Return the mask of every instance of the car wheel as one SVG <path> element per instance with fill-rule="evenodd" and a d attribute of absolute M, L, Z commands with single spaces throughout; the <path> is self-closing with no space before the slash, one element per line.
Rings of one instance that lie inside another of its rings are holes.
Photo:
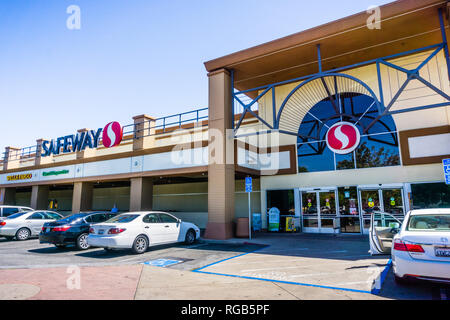
<path fill-rule="evenodd" d="M 79 235 L 76 242 L 76 245 L 79 250 L 86 250 L 90 248 L 90 246 L 87 241 L 88 234 L 86 233 L 82 233 L 84 234 Z"/>
<path fill-rule="evenodd" d="M 196 238 L 195 231 L 191 229 L 186 233 L 185 240 L 185 244 L 191 245 L 192 244 L 196 241 Z"/>
<path fill-rule="evenodd" d="M 17 240 L 21 241 L 28 240 L 31 235 L 31 231 L 27 228 L 22 228 L 18 230 L 15 237 L 16 237 Z"/>
<path fill-rule="evenodd" d="M 135 240 L 132 247 L 132 251 L 136 254 L 142 254 L 146 252 L 148 248 L 148 241 L 146 237 L 142 235 L 139 235 Z"/>

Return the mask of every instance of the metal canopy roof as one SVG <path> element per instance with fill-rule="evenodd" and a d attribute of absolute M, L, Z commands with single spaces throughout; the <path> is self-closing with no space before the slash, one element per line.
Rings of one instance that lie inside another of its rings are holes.
<path fill-rule="evenodd" d="M 317 27 L 238 52 L 213 60 L 206 62 L 205 66 L 208 72 L 224 68 L 234 70 L 235 87 L 239 90 L 245 90 L 316 73 L 318 69 L 317 45 L 320 44 L 321 48 L 323 70 L 338 68 L 431 45 L 442 42 L 438 13 L 438 8 L 446 8 L 448 1 L 436 0 L 399 0 L 380 7 L 381 11 L 381 30 L 367 28 L 367 21 L 370 15 L 366 12 L 360 13 Z M 448 20 L 444 25 L 448 30 Z"/>

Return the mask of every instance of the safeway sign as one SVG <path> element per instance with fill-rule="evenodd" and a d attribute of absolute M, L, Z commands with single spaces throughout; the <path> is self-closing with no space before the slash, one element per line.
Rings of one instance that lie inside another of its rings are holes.
<path fill-rule="evenodd" d="M 450 185 L 450 159 L 444 159 L 443 161 L 443 165 L 444 171 L 445 181 L 447 185 Z"/>

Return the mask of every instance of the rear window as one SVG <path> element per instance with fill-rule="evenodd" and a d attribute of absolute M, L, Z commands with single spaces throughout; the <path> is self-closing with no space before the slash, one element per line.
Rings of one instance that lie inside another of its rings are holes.
<path fill-rule="evenodd" d="M 120 215 L 112 218 L 106 221 L 108 223 L 128 223 L 136 219 L 140 215 L 136 215 L 124 214 L 125 215 Z"/>
<path fill-rule="evenodd" d="M 411 216 L 407 228 L 408 231 L 445 231 L 450 232 L 450 215 L 446 215 L 442 214 L 441 215 L 437 214 L 438 215 L 415 215 Z"/>
<path fill-rule="evenodd" d="M 60 220 L 61 222 L 66 223 L 70 223 L 74 222 L 78 220 L 80 220 L 86 216 L 86 214 L 82 214 L 78 213 L 79 214 L 73 214 L 67 217 Z"/>
<path fill-rule="evenodd" d="M 28 212 L 18 212 L 20 213 L 16 213 L 9 216 L 8 219 L 14 219 L 19 217 L 22 216 Z"/>
<path fill-rule="evenodd" d="M 19 208 L 13 208 L 5 207 L 7 208 L 3 208 L 3 216 L 9 216 L 18 212 L 19 212 Z"/>

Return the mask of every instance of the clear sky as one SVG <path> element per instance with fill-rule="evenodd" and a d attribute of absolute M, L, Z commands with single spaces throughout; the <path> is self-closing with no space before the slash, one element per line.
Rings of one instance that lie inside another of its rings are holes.
<path fill-rule="evenodd" d="M 123 125 L 132 123 L 132 116 L 145 113 L 157 117 L 207 107 L 207 78 L 203 62 L 365 10 L 371 5 L 379 5 L 390 2 L 381 0 L 324 0 L 320 1 L 286 0 L 66 0 L 0 0 L 0 153 L 8 145 L 23 147 L 34 145 L 38 138 L 54 138 L 74 133 L 81 128 L 99 128 L 111 121 L 119 121 Z M 69 30 L 66 25 L 69 15 L 66 10 L 69 5 L 78 5 L 81 10 L 81 30 Z"/>

